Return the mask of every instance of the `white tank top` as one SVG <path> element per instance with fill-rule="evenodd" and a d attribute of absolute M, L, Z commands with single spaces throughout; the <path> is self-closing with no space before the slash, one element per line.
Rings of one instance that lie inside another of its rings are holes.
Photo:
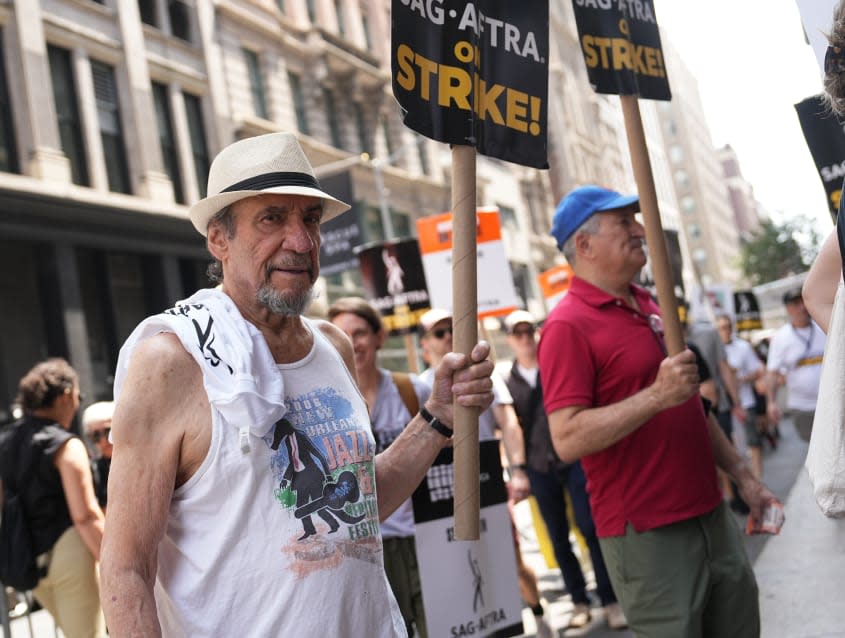
<path fill-rule="evenodd" d="M 386 637 L 406 636 L 406 630 L 384 572 L 374 477 L 374 442 L 365 403 L 337 351 L 314 324 L 304 319 L 314 337 L 314 347 L 302 361 L 278 366 L 283 375 L 286 413 L 264 438 L 246 434 L 242 424 L 227 423 L 213 406 L 210 452 L 195 475 L 175 492 L 165 535 L 159 547 L 156 599 L 164 637 L 207 637 L 348 636 Z M 249 452 L 243 452 L 238 431 L 249 437 Z"/>

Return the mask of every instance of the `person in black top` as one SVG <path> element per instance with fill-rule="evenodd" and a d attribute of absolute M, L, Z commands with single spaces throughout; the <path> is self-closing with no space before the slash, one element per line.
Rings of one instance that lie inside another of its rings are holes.
<path fill-rule="evenodd" d="M 39 363 L 20 380 L 17 400 L 24 413 L 20 420 L 4 428 L 0 436 L 0 483 L 4 489 L 14 490 L 21 498 L 26 519 L 29 526 L 38 563 L 45 573 L 32 593 L 40 604 L 49 611 L 67 638 L 97 638 L 107 635 L 100 606 L 96 563 L 98 559 L 103 530 L 103 515 L 95 496 L 88 454 L 83 442 L 69 430 L 81 401 L 77 374 L 65 360 L 56 358 Z"/>

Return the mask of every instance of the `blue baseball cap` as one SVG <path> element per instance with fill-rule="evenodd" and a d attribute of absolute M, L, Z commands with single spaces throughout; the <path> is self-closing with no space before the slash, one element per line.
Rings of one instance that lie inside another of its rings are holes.
<path fill-rule="evenodd" d="M 565 243 L 585 221 L 595 213 L 627 208 L 635 205 L 639 210 L 639 199 L 637 195 L 622 195 L 615 191 L 595 185 L 586 185 L 574 189 L 567 194 L 558 205 L 552 220 L 551 235 L 556 239 L 558 248 L 562 249 Z"/>

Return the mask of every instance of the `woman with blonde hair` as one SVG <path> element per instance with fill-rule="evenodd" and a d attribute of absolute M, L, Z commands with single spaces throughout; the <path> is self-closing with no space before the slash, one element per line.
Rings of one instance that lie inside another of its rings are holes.
<path fill-rule="evenodd" d="M 20 420 L 4 428 L 0 441 L 0 481 L 20 496 L 42 577 L 32 592 L 40 604 L 49 611 L 66 638 L 98 638 L 107 635 L 100 605 L 97 567 L 103 531 L 103 515 L 95 496 L 88 454 L 84 442 L 69 430 L 81 401 L 77 373 L 64 359 L 52 358 L 37 364 L 20 380 L 17 401 L 24 414 Z"/>

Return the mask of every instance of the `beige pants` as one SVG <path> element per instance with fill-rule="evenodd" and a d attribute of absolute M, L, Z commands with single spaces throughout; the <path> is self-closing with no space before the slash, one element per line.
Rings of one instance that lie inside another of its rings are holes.
<path fill-rule="evenodd" d="M 99 601 L 99 581 L 96 563 L 76 529 L 72 526 L 62 534 L 51 551 L 50 561 L 47 575 L 41 579 L 33 592 L 34 596 L 44 608 L 48 610 L 66 638 L 102 638 L 106 636 L 105 623 Z"/>

